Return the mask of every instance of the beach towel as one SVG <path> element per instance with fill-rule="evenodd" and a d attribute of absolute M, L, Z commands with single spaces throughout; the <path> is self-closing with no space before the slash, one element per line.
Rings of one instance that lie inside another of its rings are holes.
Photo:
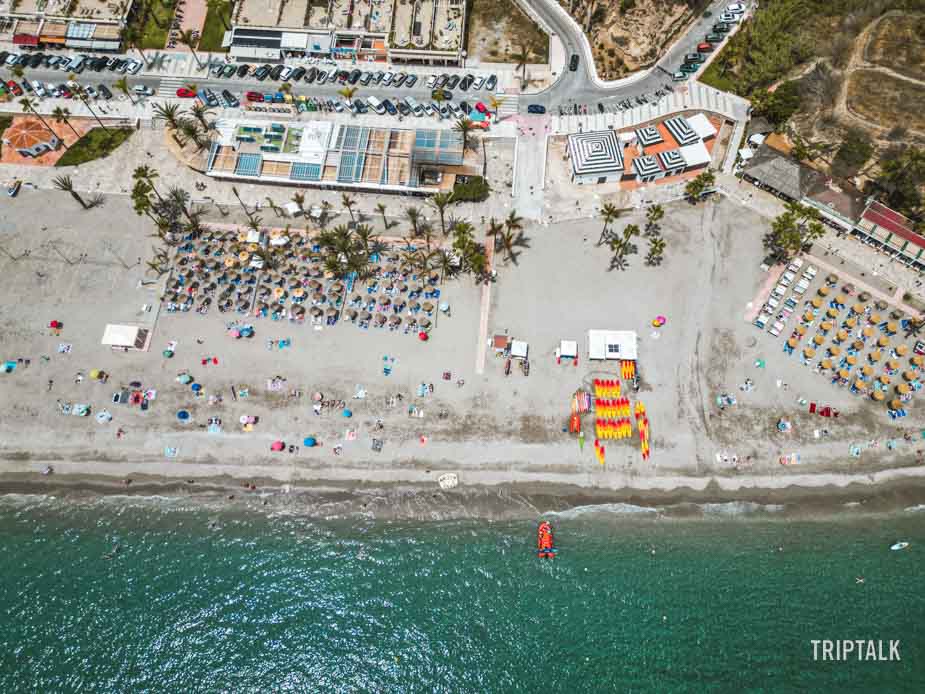
<path fill-rule="evenodd" d="M 68 343 L 60 343 L 58 346 L 58 353 L 70 353 L 72 349 L 72 344 Z"/>
<path fill-rule="evenodd" d="M 165 447 L 164 451 L 165 457 L 170 458 L 176 458 L 178 454 L 178 448 L 174 447 Z"/>

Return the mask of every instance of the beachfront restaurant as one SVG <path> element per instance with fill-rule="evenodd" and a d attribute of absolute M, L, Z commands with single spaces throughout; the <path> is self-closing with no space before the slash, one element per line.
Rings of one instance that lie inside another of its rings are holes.
<path fill-rule="evenodd" d="M 637 360 L 637 351 L 638 339 L 636 331 L 602 330 L 588 330 L 588 353 L 589 359 L 598 361 L 611 360 L 620 360 L 633 361 Z"/>

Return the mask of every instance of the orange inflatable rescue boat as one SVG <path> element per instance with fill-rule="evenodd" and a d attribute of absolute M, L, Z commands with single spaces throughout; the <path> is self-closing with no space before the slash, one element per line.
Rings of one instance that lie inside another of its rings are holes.
<path fill-rule="evenodd" d="M 554 558 L 557 551 L 554 545 L 554 541 L 552 528 L 549 522 L 544 520 L 539 523 L 537 534 L 537 556 L 540 558 Z"/>

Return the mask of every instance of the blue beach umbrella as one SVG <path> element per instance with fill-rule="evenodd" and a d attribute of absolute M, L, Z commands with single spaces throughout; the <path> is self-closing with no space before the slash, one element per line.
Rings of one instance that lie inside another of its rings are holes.
<path fill-rule="evenodd" d="M 187 422 L 190 418 L 190 413 L 186 410 L 181 409 L 177 413 L 177 419 L 182 422 Z"/>
<path fill-rule="evenodd" d="M 306 437 L 303 441 L 303 445 L 310 448 L 315 446 L 317 442 L 315 438 L 313 437 Z"/>

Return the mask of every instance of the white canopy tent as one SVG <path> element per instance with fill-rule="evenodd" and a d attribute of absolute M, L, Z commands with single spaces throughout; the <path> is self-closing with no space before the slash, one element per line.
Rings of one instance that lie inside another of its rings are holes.
<path fill-rule="evenodd" d="M 557 358 L 572 359 L 576 358 L 578 355 L 578 342 L 571 340 L 561 340 L 557 354 Z"/>
<path fill-rule="evenodd" d="M 521 359 L 527 359 L 528 353 L 528 343 L 520 340 L 512 340 L 511 342 L 510 351 L 511 357 Z"/>
<path fill-rule="evenodd" d="M 606 360 L 610 359 L 637 360 L 637 332 L 631 331 L 588 330 L 588 344 L 589 360 Z"/>
<path fill-rule="evenodd" d="M 134 349 L 141 350 L 145 348 L 148 335 L 148 330 L 138 326 L 134 326 L 115 324 L 107 324 L 101 342 L 101 344 L 121 349 Z"/>

